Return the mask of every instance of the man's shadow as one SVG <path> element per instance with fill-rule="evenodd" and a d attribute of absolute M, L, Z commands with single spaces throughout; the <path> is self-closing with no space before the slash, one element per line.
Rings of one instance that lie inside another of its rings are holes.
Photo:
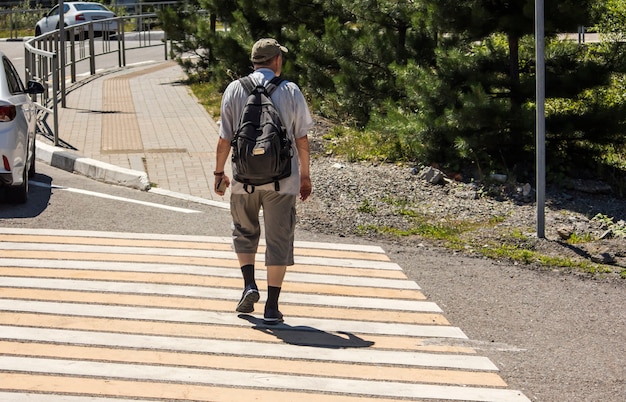
<path fill-rule="evenodd" d="M 315 328 L 306 326 L 298 326 L 294 327 L 284 323 L 276 325 L 270 325 L 264 324 L 262 319 L 246 314 L 240 314 L 238 317 L 246 320 L 254 325 L 253 329 L 275 336 L 287 344 L 333 349 L 360 348 L 373 346 L 374 342 L 364 340 L 350 333 L 340 331 L 338 334 L 346 335 L 345 337 L 319 330 Z"/>

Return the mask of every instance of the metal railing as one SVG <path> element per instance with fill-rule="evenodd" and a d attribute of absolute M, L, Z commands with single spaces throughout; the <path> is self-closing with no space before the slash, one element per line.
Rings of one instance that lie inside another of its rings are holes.
<path fill-rule="evenodd" d="M 168 60 L 167 37 L 160 30 L 158 35 L 150 29 L 158 22 L 157 14 L 144 14 L 126 17 L 118 17 L 68 26 L 31 39 L 25 42 L 25 81 L 34 80 L 43 84 L 46 91 L 38 99 L 34 99 L 38 108 L 38 127 L 40 132 L 51 139 L 55 146 L 59 145 L 58 107 L 66 108 L 66 95 L 72 89 L 67 87 L 67 81 L 72 85 L 77 83 L 77 63 L 89 63 L 89 75 L 81 80 L 81 82 L 96 75 L 96 62 L 100 56 L 117 53 L 117 68 L 126 67 L 126 53 L 131 50 L 157 46 L 164 46 L 164 59 Z M 142 27 L 142 31 L 132 32 L 138 37 L 133 46 L 128 43 L 125 29 L 126 25 Z M 52 128 L 47 122 L 52 117 Z M 101 31 L 94 30 L 95 23 Z"/>

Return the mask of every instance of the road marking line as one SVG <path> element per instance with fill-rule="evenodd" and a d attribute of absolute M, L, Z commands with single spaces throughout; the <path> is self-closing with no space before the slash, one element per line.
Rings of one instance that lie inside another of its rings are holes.
<path fill-rule="evenodd" d="M 228 251 L 205 249 L 172 248 L 154 247 L 114 246 L 107 245 L 71 244 L 71 252 L 82 253 L 128 254 L 139 255 L 147 255 L 152 256 L 156 255 L 177 257 L 182 256 L 205 258 L 228 259 L 236 259 L 236 254 L 232 251 Z M 395 271 L 402 271 L 398 264 L 388 261 L 354 260 L 343 258 L 301 256 L 295 255 L 296 264 L 329 266 L 351 268 L 360 268 Z M 16 242 L 12 242 L 3 242 L 3 250 L 15 250 L 45 252 L 45 251 L 56 252 L 60 251 L 67 252 L 70 248 L 68 244 L 33 243 Z"/>
<path fill-rule="evenodd" d="M 90 304 L 61 303 L 34 301 L 14 299 L 0 299 L 0 310 L 18 312 L 52 314 L 61 311 L 67 316 L 102 317 L 112 318 L 160 321 L 176 323 L 190 323 L 212 325 L 231 325 L 236 327 L 249 326 L 251 322 L 255 324 L 261 320 L 252 315 L 239 317 L 230 312 L 207 311 L 201 310 L 176 310 L 160 308 L 117 306 L 112 305 L 100 306 L 96 309 Z M 290 317 L 289 325 L 283 324 L 274 328 L 287 329 L 291 327 L 314 328 L 321 331 L 342 331 L 350 333 L 399 335 L 404 336 L 443 338 L 454 338 L 467 339 L 467 337 L 459 328 L 450 326 L 378 322 L 343 319 L 329 319 Z"/>
<path fill-rule="evenodd" d="M 150 295 L 158 294 L 162 295 L 195 298 L 204 298 L 228 300 L 238 300 L 239 294 L 231 288 L 224 287 L 214 288 L 168 284 L 118 282 L 91 280 L 39 278 L 19 278 L 3 277 L 1 286 L 29 289 L 55 289 L 71 291 L 79 291 L 115 293 L 124 293 Z M 380 309 L 382 305 L 386 310 L 397 311 L 409 311 L 438 313 L 442 312 L 436 303 L 415 299 L 404 300 L 400 299 L 364 297 L 352 297 L 344 295 L 313 294 L 302 292 L 297 292 L 291 288 L 281 295 L 281 302 L 288 304 L 331 306 L 340 306 L 350 309 Z"/>
<path fill-rule="evenodd" d="M 187 235 L 122 232 L 106 232 L 102 231 L 47 229 L 40 229 L 0 227 L 0 233 L 21 235 L 22 234 L 57 236 L 90 237 L 101 237 L 107 239 L 164 240 L 180 241 L 187 242 L 191 241 L 212 243 L 212 242 L 232 244 L 232 237 Z M 363 245 L 348 243 L 329 243 L 302 241 L 296 241 L 294 246 L 302 248 L 311 248 L 325 250 L 349 251 L 384 254 L 386 253 L 380 246 L 370 245 Z M 265 239 L 260 239 L 260 245 L 265 247 Z"/>
<path fill-rule="evenodd" d="M 191 213 L 202 213 L 199 211 L 183 208 L 175 207 L 143 201 L 122 197 L 114 196 L 108 194 L 73 188 L 48 184 L 34 181 L 29 181 L 29 184 L 41 187 L 61 190 L 74 193 L 92 196 L 105 199 L 136 204 L 146 206 L 178 212 L 190 214 Z"/>
<path fill-rule="evenodd" d="M 309 375 L 324 373 L 329 376 L 362 379 L 375 378 L 386 381 L 412 381 L 416 378 L 420 378 L 422 382 L 458 385 L 478 385 L 498 387 L 506 387 L 506 384 L 496 372 L 479 372 L 459 371 L 448 369 L 434 369 L 360 364 L 358 370 L 354 370 L 354 365 L 350 363 L 289 360 L 276 359 L 271 356 L 261 357 L 244 357 L 236 360 L 228 356 L 212 355 L 207 359 L 207 355 L 191 353 L 179 353 L 168 351 L 136 350 L 126 348 L 118 349 L 110 347 L 96 347 L 27 342 L 0 342 L 0 353 L 7 355 L 40 357 L 41 358 L 81 359 L 93 361 L 106 361 L 120 363 L 132 363 L 170 365 L 179 365 L 182 360 L 187 367 L 223 369 L 234 369 L 259 372 L 268 371 L 275 373 Z"/>
<path fill-rule="evenodd" d="M 373 382 L 360 380 L 305 376 L 289 376 L 281 374 L 261 373 L 250 372 L 243 375 L 238 371 L 142 365 L 140 370 L 133 364 L 109 363 L 13 357 L 0 357 L 0 368 L 14 372 L 27 372 L 75 375 L 87 375 L 99 378 L 103 372 L 108 372 L 107 378 L 173 382 L 188 382 L 207 385 L 224 385 L 268 390 L 321 391 L 341 393 L 352 395 L 359 395 L 407 398 L 440 398 L 464 400 L 491 400 L 503 402 L 528 401 L 520 392 L 503 389 L 494 389 L 395 382 Z"/>

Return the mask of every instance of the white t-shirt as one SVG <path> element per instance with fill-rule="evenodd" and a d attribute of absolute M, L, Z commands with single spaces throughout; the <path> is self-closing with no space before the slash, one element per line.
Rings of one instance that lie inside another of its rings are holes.
<path fill-rule="evenodd" d="M 314 124 L 304 97 L 299 88 L 295 83 L 284 81 L 272 94 L 271 98 L 287 130 L 287 134 L 292 142 L 293 155 L 292 162 L 292 175 L 279 181 L 280 193 L 287 194 L 298 194 L 300 189 L 299 160 L 295 140 L 297 138 L 305 137 Z M 223 94 L 221 106 L 221 114 L 220 137 L 230 142 L 234 136 L 242 110 L 245 105 L 248 94 L 239 81 L 237 80 L 230 83 Z M 267 68 L 261 68 L 249 75 L 255 83 L 261 83 L 265 86 L 274 76 L 274 72 Z M 245 191 L 242 183 L 238 182 L 233 178 L 231 184 L 231 193 L 236 194 L 243 194 Z M 259 186 L 255 186 L 255 190 L 269 190 L 274 191 L 274 184 L 271 183 Z"/>

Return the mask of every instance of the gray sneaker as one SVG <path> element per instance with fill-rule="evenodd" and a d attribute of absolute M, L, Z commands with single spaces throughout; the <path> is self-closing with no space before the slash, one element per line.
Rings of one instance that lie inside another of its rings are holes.
<path fill-rule="evenodd" d="M 254 303 L 258 302 L 260 296 L 259 291 L 255 288 L 246 288 L 243 292 L 242 296 L 238 304 L 237 303 L 236 311 L 242 313 L 250 313 L 254 311 Z"/>

